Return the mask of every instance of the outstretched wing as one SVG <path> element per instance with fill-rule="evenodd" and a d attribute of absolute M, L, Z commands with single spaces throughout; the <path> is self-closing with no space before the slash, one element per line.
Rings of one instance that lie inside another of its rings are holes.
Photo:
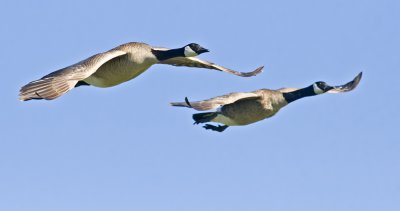
<path fill-rule="evenodd" d="M 168 59 L 160 62 L 160 64 L 167 64 L 175 66 L 181 66 L 194 67 L 201 68 L 214 69 L 220 71 L 225 72 L 239 76 L 244 77 L 249 77 L 254 76 L 262 72 L 263 68 L 263 66 L 260 67 L 250 72 L 241 72 L 230 69 L 227 68 L 207 61 L 205 61 L 195 57 L 176 57 L 174 58 Z M 152 48 L 155 50 L 168 50 L 170 49 L 164 48 Z"/>
<path fill-rule="evenodd" d="M 327 92 L 328 93 L 336 93 L 347 92 L 352 90 L 356 88 L 358 85 L 362 77 L 362 72 L 360 72 L 353 80 L 343 85 L 337 86 L 332 86 L 335 87 Z"/>
<path fill-rule="evenodd" d="M 334 88 L 326 92 L 327 93 L 338 93 L 347 92 L 351 91 L 357 87 L 362 77 L 362 72 L 360 72 L 353 80 L 343 85 L 335 86 L 331 86 Z M 283 88 L 276 90 L 279 91 L 282 93 L 286 93 L 295 91 L 299 89 L 300 88 Z"/>
<path fill-rule="evenodd" d="M 62 69 L 58 70 L 47 75 L 38 80 L 33 81 L 24 86 L 20 90 L 20 100 L 25 101 L 33 99 L 42 99 L 51 100 L 56 98 L 62 95 L 70 90 L 75 86 L 77 82 L 86 78 L 93 74 L 99 67 L 108 61 L 116 57 L 126 54 L 126 52 L 118 50 L 111 50 L 106 52 L 97 54 L 84 60 L 80 62 Z"/>
<path fill-rule="evenodd" d="M 183 107 L 187 107 L 192 108 L 199 111 L 209 110 L 217 108 L 220 106 L 232 103 L 238 100 L 247 99 L 255 99 L 261 97 L 256 94 L 251 92 L 235 92 L 237 93 L 232 93 L 212 98 L 207 100 L 190 102 L 187 98 L 185 98 L 185 102 L 175 102 L 169 103 L 173 106 Z"/>

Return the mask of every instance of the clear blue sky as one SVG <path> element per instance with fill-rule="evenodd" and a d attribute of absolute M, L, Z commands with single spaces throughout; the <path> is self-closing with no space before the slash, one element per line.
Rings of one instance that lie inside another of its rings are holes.
<path fill-rule="evenodd" d="M 59 1 L 31 1 L 3 0 L 0 7 L 1 37 L 0 64 L 2 68 L 0 127 L 0 211 L 83 211 L 92 210 L 189 211 L 254 210 L 295 211 L 370 211 L 374 210 L 400 211 L 400 137 L 399 132 L 400 2 L 395 0 L 279 1 L 116 1 Z M 242 78 L 210 70 L 156 65 L 132 81 L 109 89 L 86 87 L 75 89 L 56 100 L 20 102 L 17 95 L 21 86 L 48 73 L 129 41 L 142 41 L 152 45 L 176 48 L 195 41 L 212 51 L 199 57 L 244 72 L 265 64 L 265 72 L 256 77 Z M 250 91 L 262 88 L 305 87 L 318 80 L 323 80 L 333 85 L 341 84 L 350 80 L 361 70 L 365 74 L 358 88 L 350 93 L 318 96 L 297 101 L 284 109 L 274 117 L 245 127 L 230 127 L 223 133 L 217 133 L 192 125 L 192 110 L 169 107 L 168 102 L 183 100 L 186 95 L 195 101 L 234 91 Z"/>

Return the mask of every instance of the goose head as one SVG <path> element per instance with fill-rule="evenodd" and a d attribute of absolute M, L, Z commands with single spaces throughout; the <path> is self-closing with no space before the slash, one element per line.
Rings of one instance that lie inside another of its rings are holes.
<path fill-rule="evenodd" d="M 207 52 L 209 52 L 209 50 L 204 48 L 198 44 L 194 43 L 190 43 L 184 47 L 184 53 L 185 57 L 193 57 L 201 54 Z"/>
<path fill-rule="evenodd" d="M 321 94 L 322 94 L 331 90 L 335 88 L 331 86 L 329 86 L 326 82 L 320 81 L 316 82 L 311 86 L 313 86 L 313 90 L 316 95 Z"/>

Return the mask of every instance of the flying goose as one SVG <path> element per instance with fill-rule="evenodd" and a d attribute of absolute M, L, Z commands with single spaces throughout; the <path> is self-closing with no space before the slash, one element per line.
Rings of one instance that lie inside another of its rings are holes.
<path fill-rule="evenodd" d="M 197 113 L 193 115 L 194 124 L 213 122 L 221 123 L 224 125 L 217 125 L 205 124 L 204 128 L 220 132 L 231 126 L 247 125 L 273 116 L 282 108 L 292 102 L 304 97 L 313 96 L 325 93 L 338 93 L 351 91 L 356 88 L 360 81 L 362 76 L 362 71 L 352 81 L 340 86 L 331 86 L 324 82 L 320 81 L 304 88 L 283 88 L 276 90 L 262 89 L 251 92 L 238 92 L 212 98 L 207 100 L 191 102 L 185 97 L 185 102 L 174 102 L 170 104 L 173 106 L 188 107 L 200 111 L 210 110 L 218 108 L 217 111 L 211 112 Z"/>
<path fill-rule="evenodd" d="M 77 63 L 46 75 L 40 79 L 31 82 L 24 86 L 20 90 L 20 100 L 25 101 L 33 99 L 41 99 L 52 100 L 64 94 L 73 88 L 83 85 L 91 85 L 97 87 L 111 87 L 130 80 L 138 76 L 154 64 L 167 64 L 177 66 L 183 66 L 212 69 L 233 74 L 238 76 L 247 77 L 256 75 L 262 71 L 262 66 L 251 72 L 238 72 L 194 57 L 209 51 L 194 42 L 181 48 L 173 49 L 161 48 L 153 47 L 145 43 L 133 42 L 124 44 L 105 52 L 94 55 Z"/>

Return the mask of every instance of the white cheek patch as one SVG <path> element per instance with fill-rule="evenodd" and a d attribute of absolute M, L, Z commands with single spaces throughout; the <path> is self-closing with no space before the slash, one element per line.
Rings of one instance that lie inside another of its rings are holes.
<path fill-rule="evenodd" d="M 199 55 L 194 51 L 188 46 L 187 45 L 184 49 L 184 55 L 187 57 L 193 57 Z"/>
<path fill-rule="evenodd" d="M 316 85 L 318 84 L 313 84 L 313 89 L 315 94 L 321 94 L 325 92 Z"/>

